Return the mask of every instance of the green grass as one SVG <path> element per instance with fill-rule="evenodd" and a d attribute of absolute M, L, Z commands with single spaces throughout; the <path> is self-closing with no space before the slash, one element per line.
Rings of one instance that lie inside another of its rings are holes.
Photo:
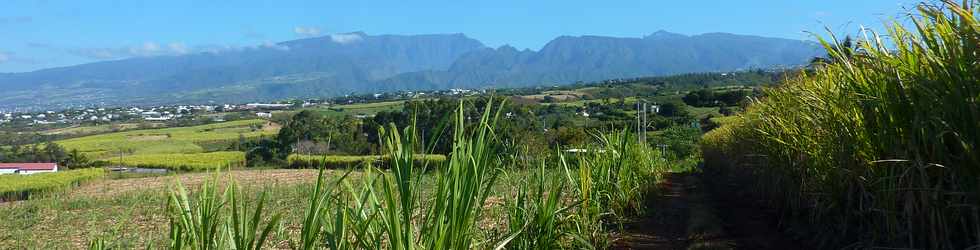
<path fill-rule="evenodd" d="M 123 123 L 121 124 L 110 124 L 86 126 L 69 127 L 42 131 L 39 133 L 46 135 L 88 135 L 122 131 L 136 129 L 140 128 L 141 126 L 154 127 L 162 127 L 166 124 L 158 123 L 147 123 L 144 125 L 137 123 Z"/>
<path fill-rule="evenodd" d="M 978 10 L 948 2 L 939 6 L 920 4 L 918 13 L 909 16 L 915 25 L 908 29 L 899 23 L 890 24 L 886 38 L 870 32 L 858 42 L 859 48 L 849 48 L 835 38 L 822 42 L 831 56 L 830 62 L 766 92 L 765 97 L 753 103 L 741 117 L 705 135 L 702 141 L 707 168 L 705 172 L 734 176 L 763 192 L 758 195 L 770 199 L 788 214 L 799 214 L 798 223 L 811 228 L 803 233 L 820 240 L 822 248 L 965 249 L 980 245 L 980 182 L 980 155 L 977 150 L 980 139 L 980 52 L 980 23 L 977 19 Z M 975 7 L 979 1 L 965 1 Z"/>
<path fill-rule="evenodd" d="M 91 169 L 86 169 L 62 171 L 50 173 L 40 173 L 28 175 L 11 174 L 5 175 L 0 175 L 0 201 L 5 200 L 16 200 L 27 199 L 32 196 L 67 188 L 80 184 L 82 182 L 103 177 L 106 172 L 100 168 L 93 168 Z"/>
<path fill-rule="evenodd" d="M 699 120 L 705 118 L 709 116 L 716 116 L 714 117 L 722 116 L 720 112 L 718 107 L 701 107 L 687 106 L 687 109 L 690 113 L 692 117 Z"/>
<path fill-rule="evenodd" d="M 207 152 L 206 148 L 213 148 L 215 144 L 227 144 L 237 141 L 241 135 L 247 138 L 255 138 L 263 136 L 273 136 L 278 132 L 273 129 L 263 129 L 267 121 L 261 120 L 245 120 L 190 127 L 141 130 L 114 133 L 82 137 L 59 141 L 57 143 L 69 150 L 76 149 L 93 159 L 105 159 L 121 155 L 158 154 L 179 154 L 200 153 Z"/>
<path fill-rule="evenodd" d="M 188 154 L 140 154 L 106 159 L 111 164 L 116 164 L 133 167 L 150 168 L 161 168 L 184 171 L 195 171 L 225 169 L 245 166 L 245 154 L 242 152 L 234 151 L 232 152 L 190 153 Z"/>
<path fill-rule="evenodd" d="M 328 114 L 334 114 L 338 113 L 342 114 L 359 115 L 357 114 L 373 115 L 382 111 L 401 111 L 403 108 L 406 101 L 402 100 L 397 101 L 391 101 L 367 103 L 362 103 L 339 105 L 334 105 L 324 109 L 319 110 Z"/>

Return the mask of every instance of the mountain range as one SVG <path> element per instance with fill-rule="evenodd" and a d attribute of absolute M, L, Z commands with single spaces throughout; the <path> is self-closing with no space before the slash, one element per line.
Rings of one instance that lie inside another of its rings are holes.
<path fill-rule="evenodd" d="M 382 91 L 463 88 L 515 87 L 562 84 L 583 81 L 665 75 L 695 72 L 713 72 L 798 66 L 823 53 L 817 44 L 807 41 L 718 33 L 689 36 L 662 31 L 640 38 L 628 38 L 593 36 L 562 36 L 554 39 L 537 51 L 519 50 L 509 45 L 491 49 L 479 41 L 460 34 L 406 35 L 370 35 L 358 32 L 295 40 L 269 45 L 175 56 L 140 57 L 19 73 L 0 74 L 0 108 L 40 107 L 45 108 L 96 104 L 113 105 L 260 101 L 288 98 L 326 97 L 354 93 L 366 93 Z"/>

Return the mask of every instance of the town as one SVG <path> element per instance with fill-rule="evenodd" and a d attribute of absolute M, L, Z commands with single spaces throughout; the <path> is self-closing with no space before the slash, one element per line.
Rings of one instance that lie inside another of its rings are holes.
<path fill-rule="evenodd" d="M 402 100 L 424 98 L 454 97 L 469 96 L 485 93 L 487 90 L 455 89 L 425 92 L 411 91 L 385 92 L 356 95 L 352 94 L 339 97 L 323 99 L 285 100 L 265 103 L 253 102 L 233 104 L 209 104 L 193 105 L 189 104 L 171 105 L 116 107 L 91 107 L 73 108 L 60 110 L 26 111 L 21 112 L 0 110 L 0 130 L 7 129 L 30 128 L 34 130 L 41 128 L 53 129 L 85 125 L 96 125 L 120 123 L 151 122 L 157 122 L 161 123 L 187 121 L 210 122 L 221 122 L 233 119 L 252 118 L 260 118 L 271 119 L 273 114 L 281 111 L 305 108 L 328 108 L 340 105 L 396 100 Z M 370 116 L 369 114 L 356 114 L 355 116 L 362 118 Z"/>

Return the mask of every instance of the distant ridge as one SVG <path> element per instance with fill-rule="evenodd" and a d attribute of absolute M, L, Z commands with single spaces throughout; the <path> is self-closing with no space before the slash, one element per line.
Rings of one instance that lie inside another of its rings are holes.
<path fill-rule="evenodd" d="M 281 42 L 274 45 L 176 56 L 143 57 L 40 70 L 24 73 L 0 74 L 0 108 L 29 107 L 42 108 L 103 103 L 109 105 L 223 102 L 329 96 L 380 91 L 424 89 L 510 87 L 565 83 L 627 77 L 652 76 L 696 72 L 724 71 L 801 65 L 821 53 L 818 45 L 807 41 L 718 33 L 689 36 L 663 31 L 658 31 L 641 38 L 626 38 L 595 36 L 563 36 L 553 39 L 538 51 L 520 50 L 510 46 L 491 48 L 462 34 L 396 35 L 369 35 L 363 32 L 344 33 Z"/>

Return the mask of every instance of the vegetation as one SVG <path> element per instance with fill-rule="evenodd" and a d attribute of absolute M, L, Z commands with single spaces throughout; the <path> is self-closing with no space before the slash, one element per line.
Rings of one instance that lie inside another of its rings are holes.
<path fill-rule="evenodd" d="M 91 161 L 88 158 L 77 150 L 66 151 L 64 148 L 57 144 L 49 142 L 41 144 L 35 144 L 25 145 L 15 144 L 8 147 L 0 147 L 0 162 L 33 163 L 55 163 L 64 168 L 76 168 L 87 167 Z"/>
<path fill-rule="evenodd" d="M 0 201 L 5 201 L 27 199 L 32 196 L 69 187 L 78 185 L 82 182 L 102 177 L 106 172 L 102 169 L 81 169 L 77 170 L 63 171 L 51 173 L 40 173 L 28 175 L 0 175 Z"/>
<path fill-rule="evenodd" d="M 756 100 L 742 116 L 703 136 L 703 145 L 708 171 L 723 176 L 734 176 L 766 192 L 758 194 L 782 208 L 788 218 L 800 219 L 822 243 L 821 247 L 944 249 L 974 249 L 980 242 L 980 195 L 978 183 L 980 163 L 978 127 L 980 123 L 980 52 L 980 25 L 976 0 L 962 4 L 946 1 L 940 5 L 920 4 L 917 14 L 908 16 L 915 24 L 910 30 L 897 22 L 890 25 L 887 37 L 870 32 L 854 46 L 846 46 L 834 38 L 822 42 L 831 59 L 817 61 L 812 70 L 791 79 L 784 85 L 768 90 L 763 98 Z"/>
<path fill-rule="evenodd" d="M 390 156 L 374 155 L 357 156 L 335 155 L 303 155 L 293 154 L 288 157 L 288 165 L 293 168 L 325 168 L 332 169 L 336 168 L 375 167 L 385 169 L 390 168 Z M 442 164 L 446 159 L 445 155 L 432 154 L 424 155 L 420 154 L 413 157 L 417 165 L 426 165 L 426 163 L 434 165 Z"/>
<path fill-rule="evenodd" d="M 245 164 L 245 154 L 242 152 L 213 152 L 211 153 L 171 154 L 146 154 L 132 155 L 115 158 L 111 158 L 107 160 L 108 164 L 115 164 L 133 167 L 148 168 L 161 168 L 174 170 L 187 171 L 213 170 L 233 168 L 234 167 L 243 167 Z"/>
<path fill-rule="evenodd" d="M 277 131 L 275 127 L 267 126 L 268 121 L 260 120 L 244 120 L 189 127 L 172 128 L 130 131 L 90 136 L 59 141 L 55 142 L 68 150 L 78 150 L 90 158 L 95 159 L 104 159 L 121 155 L 146 154 L 156 154 L 199 153 L 222 150 L 238 142 L 242 139 L 252 139 L 264 136 L 274 136 Z"/>
<path fill-rule="evenodd" d="M 561 156 L 554 161 L 541 161 L 531 175 L 503 173 L 519 173 L 504 167 L 519 155 L 497 155 L 500 143 L 495 123 L 503 116 L 499 109 L 487 104 L 479 120 L 466 122 L 464 108 L 460 105 L 452 120 L 452 151 L 444 161 L 419 161 L 419 145 L 423 141 L 413 125 L 399 131 L 395 125 L 382 132 L 385 158 L 390 170 L 369 167 L 334 178 L 325 178 L 323 169 L 315 185 L 297 187 L 308 191 L 295 194 L 306 199 L 304 214 L 299 217 L 268 213 L 264 206 L 280 206 L 266 201 L 264 190 L 255 198 L 256 189 L 239 189 L 233 183 L 223 192 L 217 191 L 217 178 L 207 182 L 196 192 L 188 192 L 178 185 L 169 196 L 168 216 L 170 232 L 166 245 L 172 248 L 208 249 L 237 248 L 253 249 L 285 244 L 294 249 L 416 249 L 505 248 L 509 249 L 544 248 L 601 248 L 608 244 L 608 232 L 623 218 L 644 213 L 644 200 L 667 165 L 652 148 L 639 143 L 628 133 L 597 134 L 595 146 L 571 160 Z M 95 237 L 91 245 L 106 246 L 121 245 L 104 237 Z M 281 222 L 297 226 L 296 234 L 283 232 Z M 499 217 L 508 218 L 497 225 L 484 222 Z M 522 184 L 500 185 L 499 181 Z"/>

